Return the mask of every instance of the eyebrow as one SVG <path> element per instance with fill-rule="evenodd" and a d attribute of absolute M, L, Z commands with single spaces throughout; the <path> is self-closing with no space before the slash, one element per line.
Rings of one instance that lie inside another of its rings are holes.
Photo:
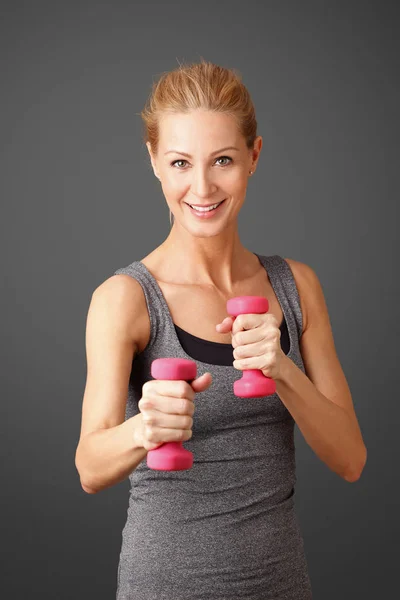
<path fill-rule="evenodd" d="M 239 148 L 231 146 L 229 146 L 216 151 L 212 153 L 211 152 L 211 156 L 227 150 L 235 150 L 240 151 Z M 168 150 L 164 155 L 171 153 L 175 153 L 183 155 L 189 158 L 191 158 L 193 157 L 189 154 L 181 151 L 175 150 Z"/>

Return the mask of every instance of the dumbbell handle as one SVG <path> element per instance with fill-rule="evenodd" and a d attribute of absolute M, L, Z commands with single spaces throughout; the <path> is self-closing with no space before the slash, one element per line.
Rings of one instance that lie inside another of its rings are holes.
<path fill-rule="evenodd" d="M 193 464 L 193 454 L 182 446 L 182 441 L 176 442 L 167 442 L 147 453 L 147 465 L 150 469 L 167 471 L 184 470 L 192 468 Z M 189 383 L 195 379 L 197 374 L 196 362 L 187 359 L 175 358 L 161 358 L 153 361 L 151 367 L 151 374 L 154 379 L 171 380 L 183 380 Z"/>
<path fill-rule="evenodd" d="M 242 377 L 234 382 L 234 392 L 236 396 L 248 398 L 253 397 L 259 397 L 268 396 L 274 394 L 276 390 L 276 382 L 271 378 L 265 376 L 260 369 L 244 369 Z M 260 296 L 240 296 L 232 298 L 227 301 L 227 311 L 234 319 L 241 314 L 260 314 L 268 312 L 269 308 L 269 303 L 266 297 Z"/>

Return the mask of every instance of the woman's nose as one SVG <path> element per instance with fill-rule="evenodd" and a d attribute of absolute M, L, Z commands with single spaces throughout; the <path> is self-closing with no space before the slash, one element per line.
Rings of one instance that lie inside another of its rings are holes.
<path fill-rule="evenodd" d="M 216 184 L 213 181 L 213 177 L 209 172 L 202 169 L 193 172 L 193 179 L 191 187 L 194 195 L 199 197 L 203 197 L 207 198 L 213 194 L 217 188 Z"/>

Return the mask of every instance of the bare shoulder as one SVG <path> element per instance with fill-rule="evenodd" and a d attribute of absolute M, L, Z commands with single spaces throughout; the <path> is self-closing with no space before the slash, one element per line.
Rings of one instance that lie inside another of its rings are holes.
<path fill-rule="evenodd" d="M 121 334 L 131 338 L 134 342 L 135 352 L 140 352 L 146 346 L 150 336 L 150 321 L 145 296 L 141 284 L 134 278 L 125 274 L 116 274 L 108 278 L 95 289 L 92 296 L 92 301 L 97 307 L 98 318 L 101 318 L 101 312 L 107 313 L 108 317 L 112 316 L 112 320 L 116 327 L 120 329 Z"/>
<path fill-rule="evenodd" d="M 303 331 L 307 328 L 309 320 L 310 303 L 318 286 L 320 286 L 318 278 L 313 268 L 305 263 L 289 258 L 283 258 L 288 264 L 292 271 L 296 284 L 298 290 L 303 318 Z"/>

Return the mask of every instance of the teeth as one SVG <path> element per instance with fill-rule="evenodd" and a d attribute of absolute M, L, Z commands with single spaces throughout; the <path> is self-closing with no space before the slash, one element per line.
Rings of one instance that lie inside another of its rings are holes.
<path fill-rule="evenodd" d="M 218 203 L 209 207 L 203 208 L 205 207 L 195 207 L 191 205 L 190 206 L 195 210 L 201 212 L 207 212 L 216 208 L 222 201 Z"/>

